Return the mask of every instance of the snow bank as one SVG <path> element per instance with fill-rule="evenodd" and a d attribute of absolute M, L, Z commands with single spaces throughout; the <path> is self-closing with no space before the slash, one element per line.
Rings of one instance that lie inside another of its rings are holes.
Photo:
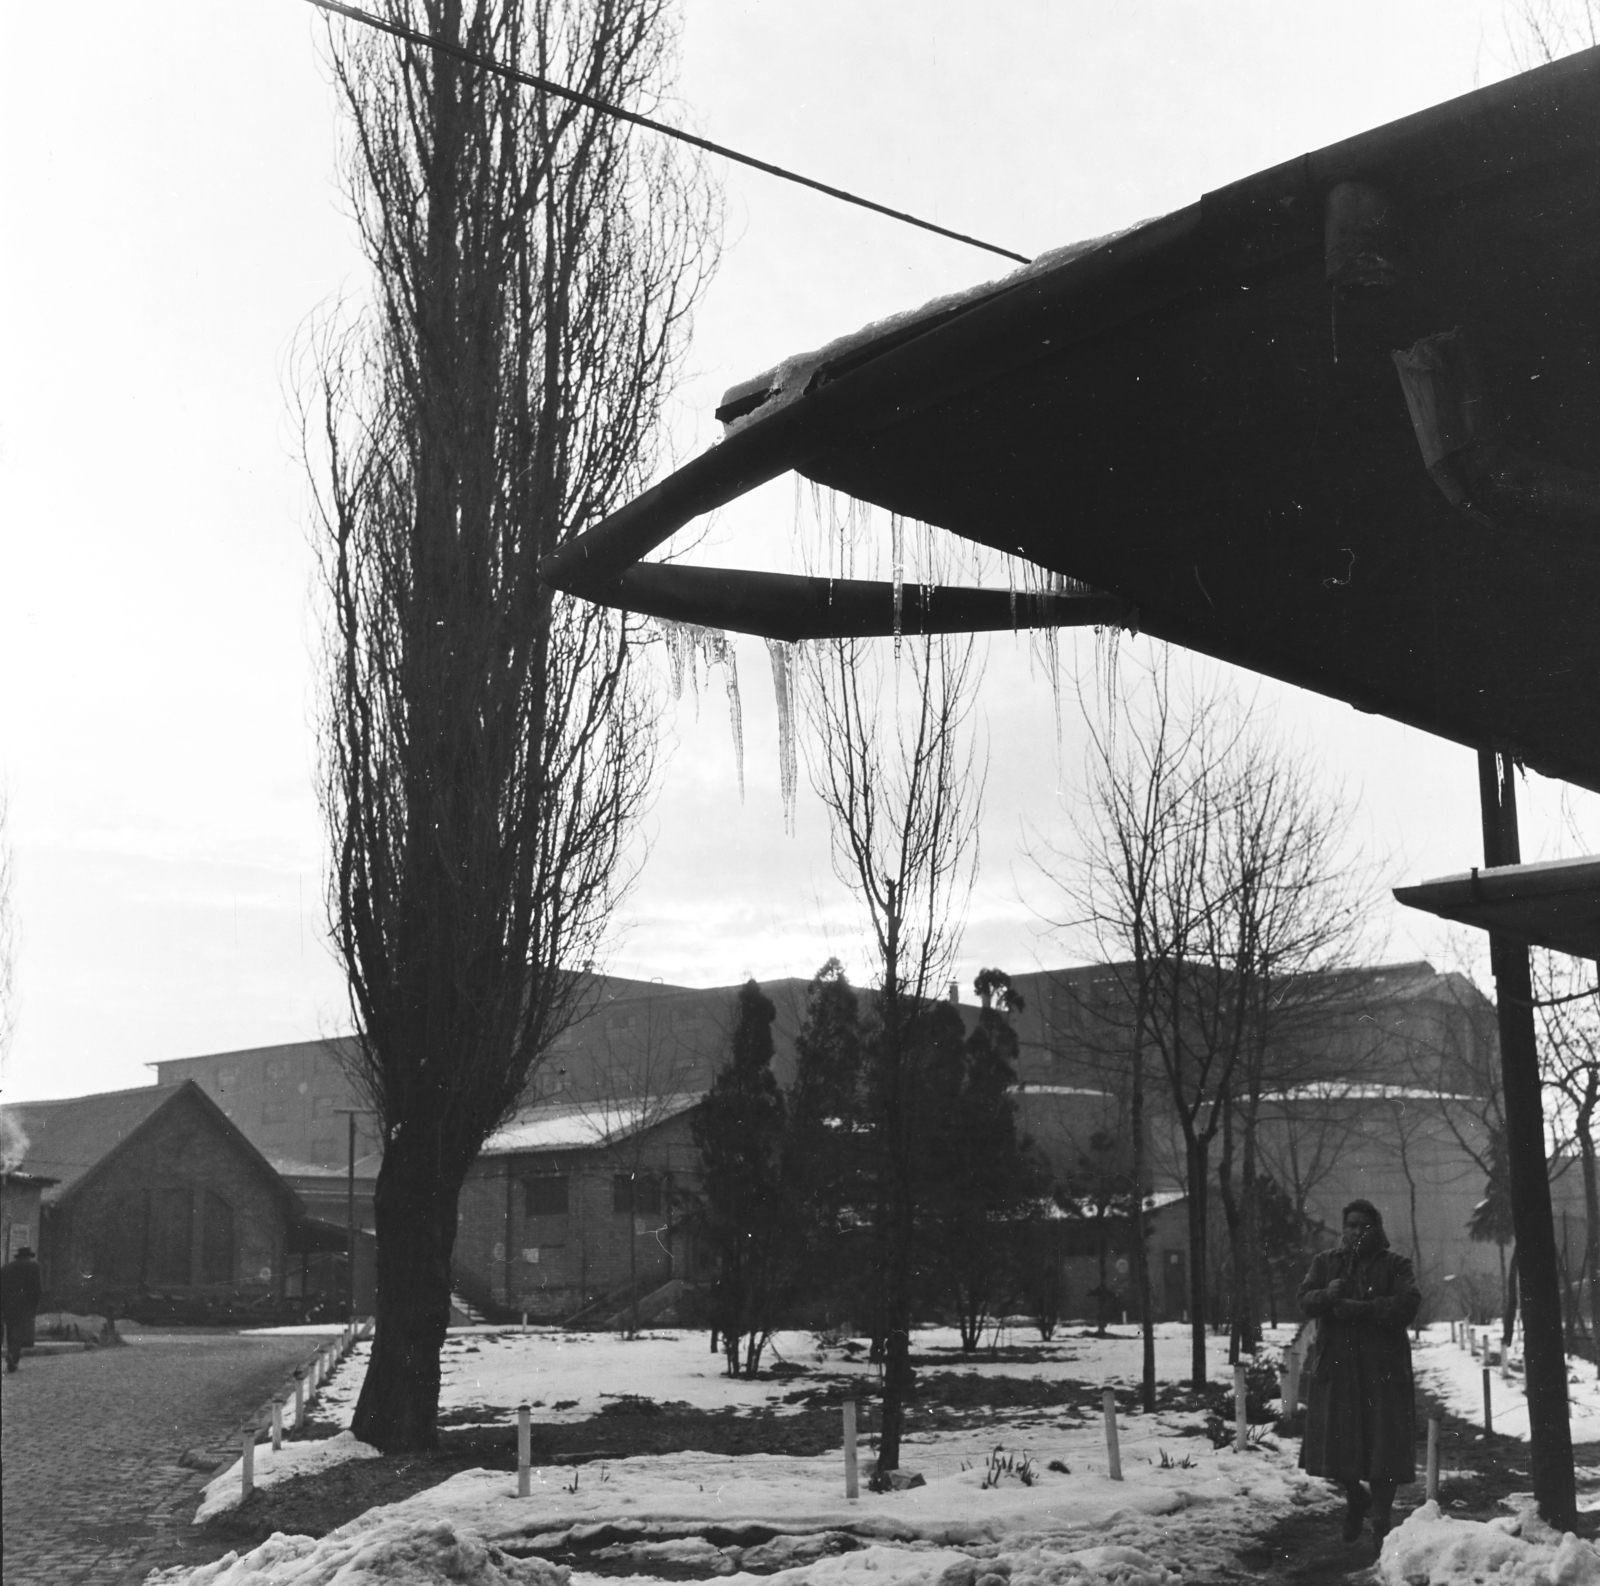
<path fill-rule="evenodd" d="M 356 1439 L 350 1431 L 344 1431 L 332 1438 L 313 1441 L 284 1442 L 279 1450 L 274 1451 L 269 1443 L 258 1444 L 253 1455 L 253 1477 L 256 1487 L 264 1487 L 353 1459 L 378 1458 L 378 1450 Z M 240 1503 L 242 1496 L 241 1472 L 242 1460 L 236 1462 L 206 1485 L 193 1522 L 199 1524 Z"/>
<path fill-rule="evenodd" d="M 340 1586 L 445 1586 L 566 1586 L 569 1571 L 538 1560 L 517 1560 L 470 1531 L 459 1529 L 448 1520 L 420 1521 L 413 1517 L 394 1518 L 376 1510 L 379 1517 L 369 1525 L 365 1516 L 320 1540 L 278 1533 L 243 1556 L 230 1552 L 215 1562 L 189 1571 L 181 1567 L 149 1575 L 146 1584 L 183 1582 L 187 1586 L 322 1586 L 336 1578 Z"/>
<path fill-rule="evenodd" d="M 1571 1533 L 1558 1533 L 1537 1518 L 1530 1501 L 1518 1515 L 1484 1523 L 1448 1518 L 1435 1502 L 1427 1502 L 1386 1538 L 1377 1568 L 1379 1580 L 1390 1586 L 1559 1586 L 1600 1586 L 1600 1551 Z"/>

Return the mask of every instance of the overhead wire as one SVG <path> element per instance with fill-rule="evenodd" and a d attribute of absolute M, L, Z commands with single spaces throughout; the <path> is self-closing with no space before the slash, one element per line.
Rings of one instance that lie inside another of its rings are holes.
<path fill-rule="evenodd" d="M 1027 256 L 898 210 L 688 132 L 543 77 L 500 62 L 493 57 L 378 16 L 338 0 L 306 0 L 315 7 L 479 67 L 507 79 L 565 99 L 765 173 L 909 225 L 1004 257 L 1025 265 L 1032 262 Z"/>

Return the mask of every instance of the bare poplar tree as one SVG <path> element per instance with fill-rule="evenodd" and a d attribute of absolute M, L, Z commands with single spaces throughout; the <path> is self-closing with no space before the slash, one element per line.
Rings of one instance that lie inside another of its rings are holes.
<path fill-rule="evenodd" d="M 328 610 L 328 690 L 322 726 L 324 804 L 334 853 L 328 905 L 359 1035 L 354 1074 L 378 1115 L 384 1147 L 375 1203 L 378 1251 L 377 1338 L 353 1428 L 386 1453 L 432 1446 L 459 1187 L 482 1141 L 515 1107 L 533 1064 L 581 1009 L 587 965 L 624 883 L 623 848 L 652 778 L 652 715 L 631 667 L 633 630 L 614 612 L 554 595 L 535 572 L 540 559 L 644 486 L 653 468 L 656 429 L 711 256 L 714 204 L 696 166 L 606 115 L 532 92 L 452 55 L 332 23 L 328 58 L 347 122 L 346 187 L 372 274 L 371 306 L 352 329 L 322 336 L 306 427 L 320 512 Z M 384 0 L 381 16 L 630 108 L 652 112 L 661 100 L 674 35 L 667 0 Z"/>
<path fill-rule="evenodd" d="M 971 716 L 981 669 L 972 637 L 906 637 L 892 672 L 869 641 L 835 640 L 809 650 L 804 685 L 808 769 L 815 790 L 829 813 L 836 874 L 865 907 L 876 959 L 876 1004 L 867 1034 L 870 1106 L 879 1176 L 879 1288 L 884 1345 L 884 1385 L 878 1475 L 897 1469 L 910 1376 L 909 1347 L 917 1208 L 916 1155 L 913 1133 L 916 1030 L 932 991 L 942 986 L 954 961 L 977 863 L 983 776 L 974 752 Z"/>

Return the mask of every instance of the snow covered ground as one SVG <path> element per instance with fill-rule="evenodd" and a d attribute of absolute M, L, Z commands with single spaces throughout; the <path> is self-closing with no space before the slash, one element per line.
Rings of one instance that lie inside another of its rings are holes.
<path fill-rule="evenodd" d="M 1297 1503 L 1334 1506 L 1330 1488 L 1295 1469 L 1295 1444 L 1273 1440 L 1242 1455 L 1213 1448 L 1191 1413 L 1120 1414 L 1121 1481 L 1111 1480 L 1100 1417 L 1054 1407 L 997 1412 L 980 1429 L 911 1431 L 901 1461 L 926 1479 L 921 1487 L 847 1500 L 840 1452 L 812 1458 L 684 1453 L 534 1470 L 530 1497 L 518 1498 L 514 1474 L 470 1470 L 401 1503 L 371 1511 L 319 1541 L 278 1536 L 249 1553 L 165 1576 L 168 1586 L 313 1586 L 332 1581 L 557 1586 L 563 1572 L 522 1550 L 553 1552 L 605 1543 L 596 1568 L 630 1564 L 637 1582 L 714 1578 L 742 1586 L 1036 1586 L 1172 1586 L 1221 1573 L 1243 1543 Z M 446 1346 L 440 1410 L 455 1424 L 507 1424 L 524 1398 L 542 1420 L 592 1416 L 606 1400 L 630 1394 L 706 1408 L 772 1406 L 807 1379 L 729 1382 L 701 1333 L 653 1333 L 640 1338 L 484 1328 L 453 1331 Z M 1487 1527 L 1444 1517 L 1429 1505 L 1390 1538 L 1379 1572 L 1387 1585 L 1600 1586 L 1600 1556 L 1586 1544 L 1547 1536 L 1526 1516 Z M 1131 1327 L 1106 1340 L 1061 1336 L 1033 1362 L 961 1361 L 953 1333 L 919 1332 L 916 1353 L 949 1355 L 949 1369 L 1128 1385 L 1138 1380 L 1139 1340 Z M 780 1359 L 831 1375 L 869 1372 L 864 1361 L 795 1333 L 775 1340 Z M 348 1425 L 367 1355 L 362 1345 L 326 1388 L 320 1411 Z M 329 1443 L 288 1444 L 275 1461 L 257 1456 L 257 1482 L 268 1483 L 334 1451 Z M 1157 1368 L 1167 1381 L 1184 1377 L 1189 1359 L 1186 1329 L 1160 1329 Z M 240 1490 L 237 1466 L 208 1487 L 207 1504 L 221 1506 Z M 1226 1381 L 1225 1340 L 1212 1340 L 1214 1370 Z M 606 1577 L 575 1568 L 571 1586 L 599 1586 Z M 1011 1343 L 1037 1343 L 1019 1330 Z M 362 1446 L 340 1438 L 350 1456 Z"/>
<path fill-rule="evenodd" d="M 1438 1323 L 1424 1331 L 1424 1338 L 1413 1357 L 1419 1384 L 1429 1389 L 1458 1416 L 1482 1425 L 1482 1360 L 1474 1358 L 1465 1347 L 1451 1342 L 1449 1323 Z M 1572 1361 L 1569 1373 L 1569 1399 L 1573 1442 L 1600 1441 L 1600 1384 L 1591 1363 Z M 1491 1367 L 1491 1411 L 1493 1431 L 1525 1439 L 1529 1431 L 1528 1412 L 1519 1365 L 1514 1364 L 1510 1380 L 1502 1379 L 1497 1364 Z"/>

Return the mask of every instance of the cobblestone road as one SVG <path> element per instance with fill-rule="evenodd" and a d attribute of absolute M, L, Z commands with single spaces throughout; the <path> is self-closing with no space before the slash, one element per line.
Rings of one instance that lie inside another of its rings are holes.
<path fill-rule="evenodd" d="M 111 1586 L 135 1564 L 146 1545 L 169 1528 L 188 1525 L 204 1477 L 177 1464 L 182 1453 L 197 1446 L 222 1456 L 236 1443 L 236 1430 L 316 1348 L 308 1337 L 143 1333 L 124 1348 L 27 1357 L 16 1374 L 0 1377 L 0 1501 L 3 1505 L 3 1586 Z"/>

